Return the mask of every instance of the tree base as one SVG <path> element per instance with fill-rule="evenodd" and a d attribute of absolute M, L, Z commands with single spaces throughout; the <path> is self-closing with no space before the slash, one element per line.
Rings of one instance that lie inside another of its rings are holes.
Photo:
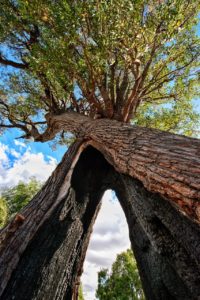
<path fill-rule="evenodd" d="M 25 218 L 24 223 L 9 235 L 9 225 L 1 233 L 2 240 L 1 249 L 1 299 L 7 300 L 12 299 L 22 300 L 41 299 L 76 299 L 83 264 L 93 225 L 99 210 L 103 193 L 108 189 L 114 189 L 127 218 L 131 243 L 137 262 L 146 298 L 152 300 L 177 299 L 198 299 L 200 295 L 200 226 L 194 222 L 180 212 L 169 202 L 158 195 L 148 192 L 139 181 L 127 176 L 118 173 L 105 159 L 101 153 L 89 145 L 85 150 L 82 143 L 78 142 L 73 145 L 41 191 L 21 213 Z"/>

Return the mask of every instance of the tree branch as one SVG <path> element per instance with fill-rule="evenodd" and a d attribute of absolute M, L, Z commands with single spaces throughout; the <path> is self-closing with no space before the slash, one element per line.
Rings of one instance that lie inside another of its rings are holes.
<path fill-rule="evenodd" d="M 6 66 L 10 66 L 18 69 L 26 69 L 28 68 L 28 64 L 26 63 L 20 63 L 10 60 L 3 58 L 3 57 L 0 53 L 0 64 L 2 64 Z"/>
<path fill-rule="evenodd" d="M 155 34 L 153 41 L 152 50 L 151 48 L 150 56 L 145 66 L 144 67 L 143 71 L 140 75 L 139 72 L 139 68 L 137 71 L 138 75 L 133 88 L 132 92 L 127 101 L 124 107 L 123 114 L 123 120 L 126 122 L 128 122 L 132 113 L 133 109 L 135 112 L 139 104 L 140 99 L 137 96 L 138 89 L 139 90 L 141 90 L 147 75 L 150 67 L 153 60 L 153 58 L 157 48 L 158 48 L 160 44 L 158 46 L 157 43 L 157 38 L 160 33 L 160 29 L 162 25 L 163 21 L 161 21 L 158 25 L 156 29 Z M 133 74 L 134 74 L 135 77 L 135 71 Z"/>

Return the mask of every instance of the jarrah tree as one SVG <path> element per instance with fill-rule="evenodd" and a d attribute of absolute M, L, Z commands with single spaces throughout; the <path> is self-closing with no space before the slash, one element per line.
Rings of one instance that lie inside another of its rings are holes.
<path fill-rule="evenodd" d="M 71 132 L 75 141 L 42 189 L 33 199 L 11 222 L 1 233 L 0 259 L 1 299 L 77 299 L 80 276 L 93 224 L 98 213 L 104 191 L 109 188 L 115 191 L 127 218 L 131 243 L 137 262 L 146 298 L 151 300 L 170 299 L 199 299 L 200 295 L 200 140 L 172 133 L 192 135 L 196 131 L 195 124 L 198 116 L 193 109 L 192 101 L 198 95 L 199 63 L 200 46 L 197 27 L 200 1 L 172 0 L 137 0 L 48 1 L 2 0 L 0 15 L 0 62 L 1 66 L 0 129 L 17 128 L 23 132 L 21 138 L 33 139 L 37 142 L 66 142 Z M 168 132 L 146 127 L 162 128 Z"/>

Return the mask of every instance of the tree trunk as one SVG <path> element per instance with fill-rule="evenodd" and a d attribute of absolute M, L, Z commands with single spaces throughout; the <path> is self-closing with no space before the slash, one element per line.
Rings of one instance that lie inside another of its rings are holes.
<path fill-rule="evenodd" d="M 119 175 L 120 179 L 114 187 L 118 198 L 125 213 L 129 229 L 129 235 L 143 285 L 144 290 L 147 300 L 157 299 L 168 300 L 179 299 L 183 300 L 196 299 L 200 299 L 200 226 L 190 220 L 190 219 L 183 215 L 167 201 L 158 195 L 148 192 L 140 182 L 124 175 Z"/>
<path fill-rule="evenodd" d="M 102 155 L 98 151 L 88 147 L 81 155 L 77 163 L 75 169 L 74 167 L 76 160 L 83 148 L 82 142 L 77 142 L 70 149 L 43 188 L 34 198 L 26 208 L 20 212 L 24 219 L 23 223 L 17 223 L 16 217 L 1 233 L 2 240 L 1 247 L 1 259 L 0 263 L 1 267 L 0 273 L 1 279 L 1 295 L 2 299 L 15 299 L 19 300 L 32 299 L 71 299 L 77 288 L 77 282 L 82 272 L 82 268 L 93 224 L 100 206 L 100 201 L 111 177 L 109 175 L 111 168 Z"/>
<path fill-rule="evenodd" d="M 158 193 L 175 204 L 180 209 L 189 216 L 200 221 L 200 140 L 163 132 L 158 130 L 128 125 L 114 120 L 104 119 L 94 120 L 76 113 L 67 113 L 57 116 L 52 116 L 49 121 L 50 135 L 48 131 L 36 139 L 41 141 L 45 141 L 53 138 L 56 133 L 62 130 L 70 131 L 78 137 L 82 137 L 91 145 L 100 151 L 108 161 L 118 172 L 128 175 L 141 181 L 147 190 Z"/>
<path fill-rule="evenodd" d="M 147 299 L 198 299 L 200 295 L 200 228 L 198 223 L 183 213 L 172 204 L 172 200 L 179 204 L 188 203 L 185 212 L 197 218 L 200 172 L 198 168 L 200 161 L 197 150 L 200 145 L 200 141 L 147 129 L 127 126 L 115 121 L 98 120 L 82 124 L 81 129 L 84 134 L 84 139 L 77 141 L 69 150 L 43 188 L 30 203 L 1 233 L 0 264 L 1 299 L 15 299 L 19 300 L 42 299 L 69 299 L 76 298 L 78 285 L 89 240 L 94 222 L 99 210 L 102 196 L 105 190 L 109 188 L 115 190 L 126 216 L 129 228 L 130 238 L 137 262 Z"/>

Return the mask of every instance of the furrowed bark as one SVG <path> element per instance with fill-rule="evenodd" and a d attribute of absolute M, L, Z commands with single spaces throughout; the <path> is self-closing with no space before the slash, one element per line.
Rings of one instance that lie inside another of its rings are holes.
<path fill-rule="evenodd" d="M 14 299 L 22 300 L 31 299 L 72 299 L 76 299 L 79 280 L 82 271 L 83 263 L 93 224 L 98 213 L 103 192 L 109 188 L 115 190 L 126 216 L 129 228 L 130 238 L 137 262 L 147 299 L 154 300 L 176 299 L 181 300 L 197 300 L 200 296 L 200 226 L 182 214 L 173 206 L 159 195 L 146 190 L 142 183 L 126 175 L 122 175 L 113 168 L 99 151 L 88 145 L 88 142 L 81 141 L 74 144 L 67 153 L 42 190 L 21 213 L 25 218 L 24 222 L 13 231 L 12 223 L 1 232 L 1 269 L 0 273 L 1 291 L 1 299 L 7 300 Z"/>
<path fill-rule="evenodd" d="M 145 294 L 147 300 L 169 300 L 173 299 L 186 300 L 190 299 L 192 300 L 199 299 L 200 293 L 200 226 L 185 216 L 179 213 L 179 211 L 157 194 L 148 192 L 140 182 L 124 175 L 119 175 L 120 179 L 114 187 L 117 196 L 125 213 L 129 229 L 129 234 L 133 250 L 137 263 Z"/>
<path fill-rule="evenodd" d="M 73 146 L 47 182 L 41 191 L 20 214 L 25 218 L 24 223 L 13 231 L 12 223 L 1 232 L 2 243 L 0 248 L 1 252 L 0 267 L 1 299 L 71 299 L 73 294 L 76 293 L 78 280 L 82 272 L 82 267 L 93 224 L 95 220 L 103 193 L 107 187 L 110 179 L 109 173 L 111 168 L 101 154 L 96 150 L 88 148 L 81 156 L 75 168 L 74 167 L 77 158 L 85 146 L 79 142 Z"/>
<path fill-rule="evenodd" d="M 151 129 L 128 125 L 114 120 L 103 119 L 95 120 L 73 113 L 50 117 L 51 132 L 63 130 L 72 132 L 78 136 L 83 138 L 100 151 L 118 172 L 128 175 L 141 181 L 149 191 L 158 193 L 175 204 L 186 214 L 196 220 L 200 221 L 200 140 Z M 44 135 L 39 138 L 40 141 L 45 141 L 49 137 Z"/>
<path fill-rule="evenodd" d="M 18 264 L 21 256 L 28 246 L 29 244 L 35 237 L 42 227 L 42 226 L 49 218 L 57 206 L 67 197 L 70 186 L 70 179 L 73 166 L 75 163 L 81 143 L 77 143 L 72 146 L 64 157 L 62 163 L 58 166 L 42 189 L 33 199 L 27 207 L 21 211 L 21 215 L 25 218 L 23 224 L 16 224 L 15 219 L 5 228 L 1 231 L 0 240 L 1 241 L 0 246 L 0 294 L 1 296 L 10 279 L 11 274 Z"/>

